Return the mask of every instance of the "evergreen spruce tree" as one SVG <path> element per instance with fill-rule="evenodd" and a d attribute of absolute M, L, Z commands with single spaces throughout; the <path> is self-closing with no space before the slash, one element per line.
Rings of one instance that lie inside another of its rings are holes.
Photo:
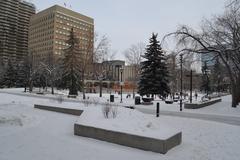
<path fill-rule="evenodd" d="M 150 39 L 150 43 L 147 47 L 145 54 L 142 57 L 146 60 L 142 62 L 141 63 L 141 74 L 139 84 L 139 91 L 140 95 L 160 95 L 165 97 L 166 96 L 170 93 L 170 90 L 168 84 L 168 79 L 169 77 L 166 64 L 166 58 L 159 43 L 159 41 L 157 41 L 157 34 L 153 33 L 151 38 Z"/>
<path fill-rule="evenodd" d="M 80 81 L 79 83 L 81 73 L 80 68 L 79 56 L 80 52 L 79 45 L 79 41 L 74 34 L 73 28 L 70 33 L 70 35 L 69 39 L 65 42 L 70 46 L 64 50 L 63 65 L 63 83 L 64 81 L 66 85 L 69 90 L 69 95 L 78 95 L 78 91 L 80 87 Z"/>
<path fill-rule="evenodd" d="M 23 62 L 19 62 L 21 63 L 16 64 L 16 74 L 17 72 L 16 79 L 16 87 L 24 87 L 24 80 L 25 82 L 24 77 L 25 79 L 24 75 L 24 71 Z"/>
<path fill-rule="evenodd" d="M 12 64 L 12 63 L 10 60 L 7 65 L 7 68 L 2 80 L 1 85 L 2 87 L 13 88 L 11 87 L 16 87 L 16 84 L 17 74 L 16 70 Z"/>
<path fill-rule="evenodd" d="M 0 88 L 3 87 L 1 83 L 3 82 L 3 80 L 5 72 L 5 68 L 4 64 L 0 62 Z"/>

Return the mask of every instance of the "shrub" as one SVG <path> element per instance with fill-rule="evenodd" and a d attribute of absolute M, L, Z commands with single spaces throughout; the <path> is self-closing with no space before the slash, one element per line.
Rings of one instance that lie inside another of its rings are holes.
<path fill-rule="evenodd" d="M 89 99 L 89 98 L 88 96 L 86 100 L 85 98 L 82 102 L 83 103 L 85 107 L 87 107 L 92 104 L 94 103 Z"/>
<path fill-rule="evenodd" d="M 59 95 L 56 100 L 57 100 L 58 103 L 62 103 L 64 100 L 63 95 Z"/>
<path fill-rule="evenodd" d="M 117 108 L 117 106 L 112 106 L 112 104 L 108 102 L 106 103 L 105 104 L 102 108 L 102 110 L 104 117 L 108 119 L 109 118 L 116 118 L 118 113 Z"/>

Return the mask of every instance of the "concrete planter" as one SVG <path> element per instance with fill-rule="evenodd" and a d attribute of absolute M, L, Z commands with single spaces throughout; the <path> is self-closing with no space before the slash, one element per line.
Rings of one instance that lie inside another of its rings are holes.
<path fill-rule="evenodd" d="M 147 103 L 151 103 L 153 100 L 154 99 L 147 97 L 149 98 L 142 98 L 143 102 Z"/>
<path fill-rule="evenodd" d="M 136 135 L 132 135 L 127 133 L 122 133 L 120 132 L 107 130 L 93 127 L 81 125 L 82 124 L 74 124 L 74 134 L 80 136 L 97 139 L 100 140 L 122 145 L 135 148 L 141 149 L 143 150 L 155 152 L 163 154 L 167 153 L 170 149 L 180 144 L 181 144 L 182 138 L 182 133 L 180 132 L 166 139 L 160 140 L 162 139 L 158 139 L 140 136 Z"/>
<path fill-rule="evenodd" d="M 73 99 L 77 98 L 77 95 L 68 95 L 68 98 L 75 98 Z"/>
<path fill-rule="evenodd" d="M 168 104 L 173 104 L 174 101 L 172 100 L 165 100 L 165 103 Z"/>
<path fill-rule="evenodd" d="M 74 115 L 79 116 L 81 115 L 83 111 L 81 110 L 74 109 L 64 108 L 50 106 L 38 105 L 36 104 L 35 103 L 34 108 L 45 110 L 57 112 L 61 113 Z"/>
<path fill-rule="evenodd" d="M 197 109 L 202 108 L 207 106 L 212 105 L 216 103 L 221 102 L 221 98 L 217 98 L 219 99 L 215 99 L 208 101 L 200 103 L 185 103 L 184 106 L 185 109 Z"/>

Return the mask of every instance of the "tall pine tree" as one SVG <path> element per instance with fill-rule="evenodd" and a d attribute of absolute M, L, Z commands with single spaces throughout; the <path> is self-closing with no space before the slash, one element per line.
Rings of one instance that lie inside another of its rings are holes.
<path fill-rule="evenodd" d="M 80 81 L 79 83 L 81 72 L 80 67 L 81 69 L 79 58 L 80 55 L 79 39 L 76 37 L 72 28 L 69 39 L 65 42 L 70 46 L 64 50 L 63 67 L 63 81 L 66 82 L 67 87 L 69 90 L 69 95 L 78 95 L 78 91 L 80 87 Z"/>
<path fill-rule="evenodd" d="M 141 64 L 141 75 L 139 83 L 139 91 L 140 95 L 160 95 L 165 97 L 166 96 L 170 93 L 170 90 L 168 84 L 168 77 L 169 77 L 166 64 L 166 58 L 159 43 L 159 41 L 157 41 L 157 34 L 153 33 L 151 38 L 150 39 L 150 44 L 147 46 L 145 54 L 142 56 L 144 60 Z"/>
<path fill-rule="evenodd" d="M 5 73 L 1 82 L 1 86 L 4 87 L 11 88 L 16 87 L 17 72 L 16 69 L 13 65 L 11 61 L 8 61 L 7 68 Z"/>

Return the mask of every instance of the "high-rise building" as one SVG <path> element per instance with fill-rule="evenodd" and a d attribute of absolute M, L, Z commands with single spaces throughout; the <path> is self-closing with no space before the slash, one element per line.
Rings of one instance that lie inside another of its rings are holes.
<path fill-rule="evenodd" d="M 56 5 L 54 6 L 42 11 L 31 17 L 30 23 L 29 36 L 29 49 L 31 53 L 32 51 L 34 64 L 37 67 L 41 61 L 46 64 L 51 64 L 55 62 L 56 58 L 63 54 L 65 49 L 70 45 L 65 42 L 69 39 L 70 32 L 73 28 L 74 34 L 79 40 L 79 44 L 81 51 L 93 52 L 94 25 L 94 20 L 91 18 L 81 14 L 60 6 Z"/>
<path fill-rule="evenodd" d="M 17 64 L 23 61 L 28 52 L 28 31 L 30 18 L 34 13 L 35 15 L 35 7 L 33 4 L 20 0 L 0 0 L 0 61 L 4 63 L 7 63 L 10 59 L 13 63 Z"/>

